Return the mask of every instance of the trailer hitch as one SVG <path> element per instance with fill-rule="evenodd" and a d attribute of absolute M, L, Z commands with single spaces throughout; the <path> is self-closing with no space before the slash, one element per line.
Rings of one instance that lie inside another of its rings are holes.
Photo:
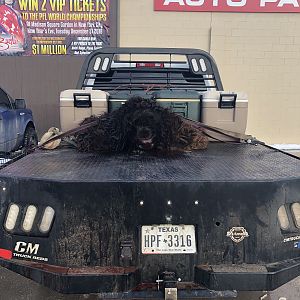
<path fill-rule="evenodd" d="M 177 288 L 165 288 L 165 300 L 177 300 Z"/>
<path fill-rule="evenodd" d="M 165 300 L 177 300 L 177 288 L 178 278 L 177 280 L 174 272 L 168 272 L 166 271 L 161 274 L 156 281 L 158 286 L 158 290 L 162 290 L 164 294 Z"/>

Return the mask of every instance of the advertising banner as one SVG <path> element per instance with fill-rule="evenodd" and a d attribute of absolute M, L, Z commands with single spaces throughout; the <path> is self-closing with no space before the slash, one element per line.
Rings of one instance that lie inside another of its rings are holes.
<path fill-rule="evenodd" d="M 86 55 L 95 49 L 104 47 L 110 45 L 110 31 L 109 4 L 110 0 L 0 0 L 0 55 L 22 55 L 26 56 L 45 55 Z"/>
<path fill-rule="evenodd" d="M 300 13 L 300 0 L 154 0 L 154 9 L 157 11 L 184 11 L 207 12 L 248 12 L 257 13 L 262 12 L 267 13 L 271 12 L 280 13 L 285 13 L 289 12 Z"/>

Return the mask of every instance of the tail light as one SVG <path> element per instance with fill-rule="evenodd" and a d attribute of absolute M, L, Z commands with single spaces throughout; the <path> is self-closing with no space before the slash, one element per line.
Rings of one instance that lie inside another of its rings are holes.
<path fill-rule="evenodd" d="M 164 63 L 136 63 L 136 67 L 139 68 L 164 68 Z"/>
<path fill-rule="evenodd" d="M 54 218 L 55 213 L 54 209 L 49 206 L 45 209 L 39 228 L 40 232 L 45 233 L 49 232 L 50 229 Z"/>
<path fill-rule="evenodd" d="M 291 209 L 295 224 L 297 228 L 300 228 L 300 203 L 294 203 L 291 205 Z"/>
<path fill-rule="evenodd" d="M 30 232 L 32 228 L 35 218 L 35 217 L 37 213 L 37 208 L 33 205 L 29 205 L 27 208 L 26 213 L 24 218 L 22 227 L 25 232 Z"/>
<path fill-rule="evenodd" d="M 289 227 L 290 226 L 288 217 L 286 209 L 284 205 L 280 207 L 278 211 L 278 218 L 280 225 L 281 229 L 283 230 L 287 230 Z"/>
<path fill-rule="evenodd" d="M 55 211 L 51 206 L 43 207 L 39 207 L 32 204 L 24 207 L 24 209 L 19 205 L 13 203 L 8 207 L 4 225 L 5 230 L 12 234 L 22 234 L 22 232 L 28 233 L 33 233 L 34 235 L 38 235 L 44 236 L 44 235 L 49 233 L 53 224 L 54 219 L 55 215 Z M 39 234 L 38 231 L 41 233 Z"/>
<path fill-rule="evenodd" d="M 19 213 L 20 209 L 18 205 L 14 204 L 11 204 L 8 210 L 7 216 L 6 218 L 5 225 L 4 225 L 6 230 L 11 231 L 15 228 L 16 223 Z"/>

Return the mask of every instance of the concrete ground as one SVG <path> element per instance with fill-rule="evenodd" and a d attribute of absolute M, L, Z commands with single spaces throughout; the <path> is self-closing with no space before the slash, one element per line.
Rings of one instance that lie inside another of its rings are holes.
<path fill-rule="evenodd" d="M 98 295 L 63 295 L 55 292 L 19 275 L 0 267 L 0 300 L 87 300 L 85 299 L 92 300 L 101 299 Z M 289 283 L 270 293 L 250 293 L 246 292 L 239 294 L 238 298 L 228 299 L 229 300 L 300 300 L 300 276 Z"/>

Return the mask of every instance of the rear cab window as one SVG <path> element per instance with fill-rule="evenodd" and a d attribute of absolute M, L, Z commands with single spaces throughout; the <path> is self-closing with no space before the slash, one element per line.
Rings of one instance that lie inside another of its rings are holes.
<path fill-rule="evenodd" d="M 12 109 L 12 103 L 10 98 L 0 87 L 0 108 Z"/>

